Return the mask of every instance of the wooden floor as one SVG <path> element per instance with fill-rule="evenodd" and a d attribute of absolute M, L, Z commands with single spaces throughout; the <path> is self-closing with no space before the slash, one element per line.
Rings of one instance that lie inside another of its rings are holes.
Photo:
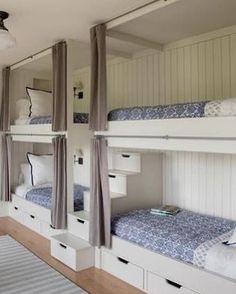
<path fill-rule="evenodd" d="M 93 268 L 76 273 L 55 259 L 50 255 L 50 242 L 46 239 L 13 220 L 9 217 L 2 217 L 0 220 L 0 235 L 8 234 L 21 243 L 39 257 L 58 271 L 60 272 L 71 280 L 90 293 L 99 294 L 143 294 L 143 292 L 129 285 L 107 273 L 102 270 L 97 269 Z"/>

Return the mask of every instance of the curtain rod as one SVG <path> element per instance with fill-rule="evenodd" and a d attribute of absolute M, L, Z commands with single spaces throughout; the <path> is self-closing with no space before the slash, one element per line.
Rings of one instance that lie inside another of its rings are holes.
<path fill-rule="evenodd" d="M 127 22 L 152 12 L 158 9 L 174 3 L 181 0 L 154 0 L 149 2 L 120 15 L 116 17 L 112 18 L 104 23 L 106 25 L 107 29 L 110 29 L 123 24 Z"/>
<path fill-rule="evenodd" d="M 16 133 L 6 133 L 7 136 L 24 136 L 35 137 L 39 136 L 37 137 L 50 137 L 54 138 L 55 137 L 64 137 L 67 135 L 63 134 L 57 134 L 53 135 L 47 134 L 30 134 L 24 133 L 26 134 L 20 133 L 22 134 Z"/>
<path fill-rule="evenodd" d="M 141 139 L 139 138 L 146 139 L 160 139 L 169 140 L 171 139 L 176 140 L 180 139 L 181 140 L 204 140 L 221 141 L 235 141 L 236 139 L 236 137 L 194 137 L 188 136 L 190 137 L 184 136 L 167 136 L 169 135 L 163 136 L 145 136 L 139 135 L 141 136 L 135 135 L 95 135 L 95 138 L 127 138 L 136 139 L 134 138 Z"/>
<path fill-rule="evenodd" d="M 35 53 L 29 56 L 18 61 L 14 63 L 9 66 L 10 68 L 13 67 L 14 67 L 19 64 L 29 59 L 33 59 L 34 57 L 47 51 L 51 49 L 53 47 L 51 46 L 47 48 L 46 48 Z"/>

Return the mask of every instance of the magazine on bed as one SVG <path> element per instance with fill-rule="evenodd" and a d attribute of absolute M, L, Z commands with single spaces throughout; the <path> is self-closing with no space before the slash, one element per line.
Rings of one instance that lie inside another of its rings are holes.
<path fill-rule="evenodd" d="M 176 206 L 170 205 L 161 205 L 154 208 L 151 208 L 151 211 L 149 211 L 153 214 L 162 215 L 176 215 L 180 210 L 180 208 Z"/>

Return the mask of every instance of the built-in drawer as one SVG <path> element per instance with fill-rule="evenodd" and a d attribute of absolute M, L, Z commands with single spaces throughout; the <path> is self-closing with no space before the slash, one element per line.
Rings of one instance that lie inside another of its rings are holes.
<path fill-rule="evenodd" d="M 127 179 L 126 175 L 124 175 L 112 172 L 109 172 L 109 184 L 110 192 L 118 195 L 127 195 Z"/>
<path fill-rule="evenodd" d="M 24 224 L 25 220 L 25 213 L 16 205 L 11 205 L 9 208 L 9 215 L 18 222 L 22 224 Z"/>
<path fill-rule="evenodd" d="M 41 229 L 40 221 L 35 215 L 26 213 L 24 215 L 24 224 L 31 229 L 39 233 L 40 233 L 40 227 Z"/>
<path fill-rule="evenodd" d="M 115 152 L 113 155 L 112 159 L 113 169 L 117 170 L 121 170 L 139 173 L 141 170 L 141 157 L 139 153 L 125 152 Z"/>
<path fill-rule="evenodd" d="M 74 235 L 87 241 L 89 240 L 89 219 L 88 212 L 84 211 L 81 211 L 73 213 L 68 213 L 68 231 Z"/>
<path fill-rule="evenodd" d="M 49 237 L 59 234 L 66 232 L 63 230 L 54 229 L 51 224 L 46 223 L 41 221 L 41 234 L 45 237 L 49 239 L 51 238 Z"/>
<path fill-rule="evenodd" d="M 147 292 L 150 294 L 195 294 L 197 293 L 184 287 L 180 284 L 176 282 L 171 280 L 165 279 L 151 272 L 148 272 L 147 275 Z"/>
<path fill-rule="evenodd" d="M 87 242 L 69 233 L 65 233 L 51 237 L 51 255 L 69 267 L 76 271 L 78 271 L 89 268 L 94 266 L 94 248 L 90 246 Z"/>
<path fill-rule="evenodd" d="M 138 266 L 131 263 L 127 260 L 121 257 L 113 255 L 113 254 L 106 252 L 108 251 L 103 251 L 102 254 L 102 269 L 134 286 L 138 288 L 143 289 L 144 287 L 144 269 Z"/>

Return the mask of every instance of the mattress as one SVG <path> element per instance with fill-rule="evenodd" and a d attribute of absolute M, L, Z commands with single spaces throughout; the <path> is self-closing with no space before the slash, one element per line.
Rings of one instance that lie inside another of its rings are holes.
<path fill-rule="evenodd" d="M 206 256 L 211 247 L 218 243 L 222 243 L 232 232 L 236 226 L 236 222 L 216 217 L 200 214 L 185 210 L 183 210 L 174 216 L 164 216 L 154 215 L 150 213 L 150 210 L 136 210 L 121 214 L 112 218 L 111 226 L 113 234 L 121 238 L 141 246 L 145 248 L 182 261 L 196 265 L 200 267 L 204 267 Z"/>
<path fill-rule="evenodd" d="M 108 115 L 108 120 L 111 121 L 139 120 L 152 120 L 163 119 L 186 118 L 195 118 L 204 117 L 204 109 L 207 102 L 194 102 L 192 103 L 185 103 L 170 105 L 148 106 L 139 107 L 121 108 L 115 109 L 111 111 Z"/>
<path fill-rule="evenodd" d="M 42 124 L 51 124 L 52 122 L 52 116 L 34 116 L 36 117 L 21 119 L 16 119 L 15 121 L 15 125 L 26 125 L 31 124 L 29 125 Z M 88 122 L 88 113 L 74 113 L 73 118 L 73 122 L 76 123 L 87 124 Z"/>
<path fill-rule="evenodd" d="M 48 184 L 46 185 L 42 185 L 30 187 L 25 185 L 18 186 L 15 190 L 16 195 L 25 198 L 25 199 L 43 207 L 50 209 L 52 204 L 52 185 Z M 88 188 L 80 185 L 75 184 L 74 187 L 74 211 L 84 210 L 83 199 L 84 191 L 88 191 Z"/>

